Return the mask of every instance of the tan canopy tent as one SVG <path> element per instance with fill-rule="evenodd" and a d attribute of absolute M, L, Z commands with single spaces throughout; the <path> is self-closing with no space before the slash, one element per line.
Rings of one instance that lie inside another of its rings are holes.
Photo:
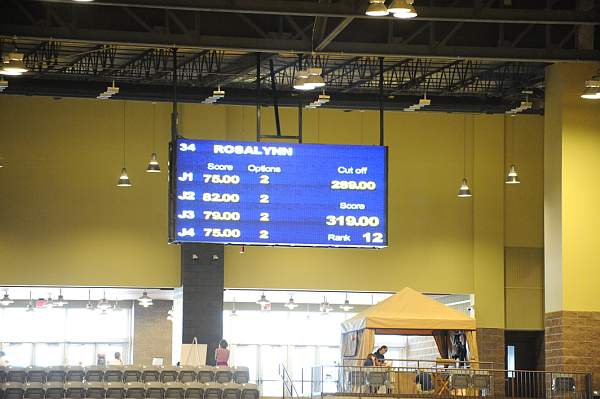
<path fill-rule="evenodd" d="M 342 323 L 342 355 L 344 360 L 363 359 L 374 349 L 374 335 L 433 335 L 442 358 L 449 358 L 449 347 L 448 336 L 450 331 L 463 331 L 465 335 L 470 355 L 470 361 L 478 362 L 478 352 L 476 342 L 476 323 L 474 319 L 410 288 L 406 287 L 396 294 L 377 304 L 372 306 Z"/>

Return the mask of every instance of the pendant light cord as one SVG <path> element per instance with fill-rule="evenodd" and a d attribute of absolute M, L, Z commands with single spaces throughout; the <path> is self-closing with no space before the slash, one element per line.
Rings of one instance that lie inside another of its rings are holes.
<path fill-rule="evenodd" d="M 472 122 L 471 143 L 471 165 L 472 171 L 474 174 L 474 151 L 475 131 L 475 115 L 472 115 Z M 474 176 L 472 176 L 471 184 L 471 188 L 473 186 L 474 182 Z"/>
<path fill-rule="evenodd" d="M 153 104 L 153 153 L 157 152 L 156 151 L 156 102 L 151 103 Z"/>
<path fill-rule="evenodd" d="M 511 155 L 512 163 L 514 164 L 516 160 L 515 149 L 515 117 L 512 117 L 511 128 Z"/>
<path fill-rule="evenodd" d="M 126 146 L 125 136 L 126 116 L 126 101 L 123 101 L 123 168 L 125 168 L 126 160 Z"/>
<path fill-rule="evenodd" d="M 465 112 L 464 119 L 463 138 L 463 178 L 466 178 L 466 141 L 467 121 L 467 116 Z"/>

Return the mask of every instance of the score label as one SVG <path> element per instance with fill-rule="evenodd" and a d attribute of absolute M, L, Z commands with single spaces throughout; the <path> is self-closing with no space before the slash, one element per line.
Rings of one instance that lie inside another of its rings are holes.
<path fill-rule="evenodd" d="M 179 139 L 176 144 L 175 212 L 173 216 L 175 232 L 172 242 L 195 242 L 235 244 L 382 248 L 387 246 L 387 148 L 379 146 L 325 145 L 210 141 Z"/>

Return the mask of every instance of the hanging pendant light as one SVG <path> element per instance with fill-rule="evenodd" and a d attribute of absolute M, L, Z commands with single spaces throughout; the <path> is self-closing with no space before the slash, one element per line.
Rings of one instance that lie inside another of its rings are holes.
<path fill-rule="evenodd" d="M 381 16 L 385 16 L 389 14 L 389 12 L 386 6 L 385 5 L 385 0 L 370 0 L 370 3 L 365 13 L 366 15 L 371 16 L 377 17 Z"/>
<path fill-rule="evenodd" d="M 256 303 L 262 306 L 268 305 L 271 303 L 266 297 L 265 293 L 264 292 L 260 295 L 262 296 L 257 301 Z"/>
<path fill-rule="evenodd" d="M 23 61 L 24 55 L 16 50 L 11 52 L 4 58 L 2 67 L 0 69 L 0 74 L 10 76 L 19 76 L 24 73 L 29 72 Z"/>
<path fill-rule="evenodd" d="M 302 69 L 297 71 L 295 77 L 293 87 L 296 90 L 304 91 L 308 90 L 312 90 L 312 87 L 308 86 L 305 84 L 309 76 L 309 74 L 308 70 L 304 70 Z"/>
<path fill-rule="evenodd" d="M 111 306 L 109 301 L 106 298 L 105 291 L 103 294 L 103 298 L 97 303 L 96 308 L 98 310 L 102 313 L 100 314 L 106 314 L 106 312 L 113 306 Z"/>
<path fill-rule="evenodd" d="M 320 310 L 322 315 L 326 315 L 334 309 L 329 305 L 329 304 L 326 297 L 324 297 L 324 301 L 320 304 Z"/>
<path fill-rule="evenodd" d="M 412 3 L 412 1 L 402 0 L 393 0 L 387 9 L 389 13 L 395 14 L 404 13 L 410 12 L 410 8 Z"/>
<path fill-rule="evenodd" d="M 463 198 L 467 198 L 472 196 L 472 194 L 467 180 L 466 173 L 466 143 L 467 119 L 465 114 L 464 119 L 463 144 L 463 178 L 460 185 L 458 193 L 458 197 Z"/>
<path fill-rule="evenodd" d="M 467 181 L 466 177 L 462 179 L 458 194 L 458 197 L 464 198 L 473 196 L 472 195 Z"/>
<path fill-rule="evenodd" d="M 151 297 L 149 297 L 146 290 L 144 290 L 142 296 L 137 299 L 139 305 L 146 308 L 153 305 L 153 301 Z"/>
<path fill-rule="evenodd" d="M 14 301 L 9 297 L 8 290 L 5 290 L 5 293 L 3 297 L 0 301 L 0 305 L 4 306 L 8 306 L 14 303 Z"/>
<path fill-rule="evenodd" d="M 126 112 L 126 103 L 124 100 L 123 105 L 123 165 L 117 186 L 120 187 L 131 187 L 132 185 L 127 173 L 126 166 L 126 151 L 125 130 L 125 126 L 126 118 L 125 120 Z"/>
<path fill-rule="evenodd" d="M 520 182 L 515 164 L 514 163 L 510 165 L 505 182 L 507 184 L 519 184 Z M 515 155 L 515 136 L 514 119 L 510 119 L 512 120 L 511 139 L 511 156 L 514 161 Z M 505 137 L 506 135 L 506 115 L 504 119 L 504 123 Z"/>
<path fill-rule="evenodd" d="M 33 312 L 35 309 L 35 307 L 33 303 L 32 297 L 32 293 L 30 290 L 29 295 L 29 302 L 26 308 L 26 312 Z"/>
<path fill-rule="evenodd" d="M 409 19 L 417 17 L 418 15 L 415 9 L 412 5 L 409 5 L 408 11 L 395 13 L 392 15 L 396 18 L 403 19 Z"/>
<path fill-rule="evenodd" d="M 53 308 L 55 305 L 54 301 L 52 298 L 51 293 L 49 293 L 47 298 L 43 306 L 45 308 Z"/>
<path fill-rule="evenodd" d="M 160 173 L 160 166 L 157 158 L 156 149 L 156 127 L 155 112 L 156 104 L 157 103 L 153 102 L 153 150 L 150 159 L 146 172 L 151 173 Z"/>
<path fill-rule="evenodd" d="M 230 317 L 236 317 L 238 316 L 236 307 L 236 303 L 235 298 L 233 298 L 232 309 L 230 313 Z"/>
<path fill-rule="evenodd" d="M 285 307 L 291 311 L 292 310 L 296 309 L 299 305 L 295 303 L 293 298 L 291 295 L 288 302 L 284 304 Z"/>
<path fill-rule="evenodd" d="M 62 307 L 68 304 L 68 302 L 64 300 L 64 298 L 62 294 L 62 289 L 59 290 L 59 295 L 56 301 L 54 301 L 54 306 L 58 307 Z"/>
<path fill-rule="evenodd" d="M 308 71 L 309 75 L 304 84 L 306 86 L 310 87 L 309 91 L 310 90 L 317 88 L 321 88 L 325 86 L 325 82 L 322 76 L 321 77 L 322 69 L 320 68 L 309 68 Z"/>
<path fill-rule="evenodd" d="M 85 308 L 88 310 L 94 310 L 94 306 L 91 300 L 91 290 L 88 290 L 88 301 Z"/>
<path fill-rule="evenodd" d="M 348 297 L 348 293 L 346 293 L 346 297 L 343 305 L 340 305 L 340 309 L 344 311 L 345 312 L 347 312 L 353 309 L 354 308 L 350 303 Z"/>
<path fill-rule="evenodd" d="M 585 88 L 583 92 L 580 97 L 584 99 L 588 99 L 595 100 L 600 99 L 600 70 L 597 75 L 593 76 L 592 79 L 585 82 Z"/>

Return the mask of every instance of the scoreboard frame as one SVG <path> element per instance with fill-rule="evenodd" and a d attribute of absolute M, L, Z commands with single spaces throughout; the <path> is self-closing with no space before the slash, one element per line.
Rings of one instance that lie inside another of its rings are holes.
<path fill-rule="evenodd" d="M 186 244 L 207 244 L 245 246 L 276 247 L 305 248 L 335 248 L 380 250 L 389 247 L 389 221 L 388 216 L 389 210 L 388 187 L 389 165 L 389 147 L 385 146 L 373 145 L 379 147 L 384 147 L 384 164 L 383 177 L 385 184 L 384 193 L 384 207 L 383 216 L 385 219 L 385 245 L 350 245 L 291 243 L 249 242 L 245 243 L 239 242 L 210 242 L 198 240 L 199 241 L 183 241 L 178 239 L 176 234 L 177 208 L 177 177 L 178 173 L 177 162 L 177 141 L 184 140 L 213 141 L 222 141 L 225 143 L 231 142 L 226 140 L 214 140 L 190 139 L 179 135 L 176 142 L 169 141 L 168 184 L 169 188 L 168 197 L 168 243 L 177 245 Z M 247 141 L 248 145 L 266 144 L 266 142 Z M 313 145 L 352 145 L 350 144 L 331 144 L 309 143 Z"/>

